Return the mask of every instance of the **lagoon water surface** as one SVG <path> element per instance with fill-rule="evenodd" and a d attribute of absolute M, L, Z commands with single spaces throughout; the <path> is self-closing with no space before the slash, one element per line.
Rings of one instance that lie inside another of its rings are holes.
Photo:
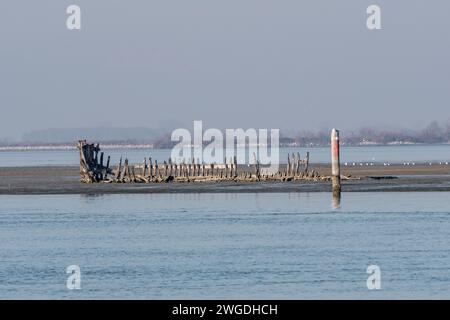
<path fill-rule="evenodd" d="M 341 147 L 341 162 L 373 162 L 379 164 L 385 162 L 395 163 L 412 162 L 416 162 L 420 163 L 431 162 L 435 163 L 442 162 L 450 162 L 450 145 L 428 145 L 384 146 Z M 79 165 L 79 156 L 77 150 L 48 150 L 0 151 L 0 167 L 33 166 Z M 142 163 L 144 157 L 151 157 L 161 163 L 171 157 L 171 149 L 104 149 L 105 155 L 110 155 L 112 163 L 116 164 L 121 157 L 127 157 L 131 163 Z M 330 162 L 330 147 L 314 147 L 312 148 L 279 148 L 279 159 L 280 163 L 286 163 L 288 153 L 289 154 L 300 152 L 302 158 L 309 150 L 312 163 L 326 163 Z M 245 148 L 240 148 L 236 150 L 240 159 L 246 159 L 249 163 L 248 155 Z"/>
<path fill-rule="evenodd" d="M 56 299 L 85 298 L 166 299 L 259 298 L 275 299 L 318 298 L 330 299 L 345 298 L 367 299 L 428 298 L 450 298 L 450 194 L 446 192 L 420 193 L 344 193 L 340 209 L 332 210 L 330 193 L 292 194 L 178 194 L 79 196 L 0 196 L 0 298 L 47 298 Z M 81 270 L 81 290 L 66 289 L 66 267 L 77 264 Z M 367 266 L 374 264 L 381 268 L 381 290 L 367 290 Z"/>

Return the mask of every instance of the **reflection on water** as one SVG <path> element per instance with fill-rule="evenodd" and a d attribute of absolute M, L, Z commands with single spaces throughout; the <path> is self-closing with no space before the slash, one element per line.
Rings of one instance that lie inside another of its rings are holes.
<path fill-rule="evenodd" d="M 340 209 L 341 201 L 341 193 L 332 192 L 332 207 L 335 211 L 336 210 Z"/>
<path fill-rule="evenodd" d="M 0 298 L 269 298 L 450 298 L 450 210 L 449 193 L 425 192 L 421 193 L 347 193 L 340 207 L 333 198 L 333 206 L 338 207 L 339 215 L 330 205 L 330 193 L 210 194 L 170 194 L 83 196 L 0 196 L 0 241 L 1 245 Z M 69 291 L 65 286 L 67 265 L 80 265 L 82 275 L 81 290 Z M 366 288 L 367 267 L 374 264 L 381 268 L 382 291 L 370 291 Z"/>

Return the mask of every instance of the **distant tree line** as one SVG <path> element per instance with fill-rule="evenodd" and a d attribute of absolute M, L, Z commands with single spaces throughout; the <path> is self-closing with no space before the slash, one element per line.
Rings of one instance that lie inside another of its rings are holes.
<path fill-rule="evenodd" d="M 0 146 L 23 145 L 31 146 L 36 145 L 59 145 L 64 144 L 71 145 L 80 138 L 103 143 L 104 144 L 124 144 L 129 145 L 150 144 L 155 148 L 172 148 L 177 142 L 171 141 L 171 133 L 166 130 L 155 130 L 147 128 L 102 128 L 101 130 L 97 129 L 51 129 L 36 131 L 25 136 L 21 142 L 14 142 L 9 139 L 0 139 Z M 418 143 L 427 144 L 437 144 L 450 143 L 450 119 L 445 123 L 440 123 L 434 121 L 421 130 L 402 129 L 394 130 L 383 130 L 369 127 L 365 127 L 355 131 L 347 130 L 341 130 L 341 144 L 353 146 L 362 145 L 414 144 Z M 280 142 L 280 146 L 328 146 L 330 143 L 330 130 L 320 130 L 318 131 L 300 131 L 296 134 L 288 135 L 283 135 L 281 130 Z M 205 141 L 205 145 L 209 144 Z"/>
<path fill-rule="evenodd" d="M 450 143 L 450 120 L 445 124 L 440 124 L 436 121 L 432 122 L 422 130 L 415 131 L 410 129 L 388 130 L 381 130 L 373 128 L 365 127 L 355 131 L 349 131 L 343 130 L 341 134 L 341 140 L 342 144 L 352 146 L 378 144 L 376 145 L 399 144 L 413 144 L 417 143 L 430 144 L 435 144 Z M 320 130 L 318 131 L 300 131 L 293 137 L 282 135 L 280 137 L 280 146 L 326 146 L 330 144 L 330 130 Z M 170 134 L 167 133 L 158 137 L 152 141 L 154 148 L 171 148 L 177 143 L 170 140 Z"/>
<path fill-rule="evenodd" d="M 378 144 L 382 145 L 393 144 L 414 144 L 418 143 L 427 144 L 435 144 L 450 143 L 450 120 L 445 124 L 440 124 L 436 121 L 432 122 L 422 130 L 401 129 L 395 130 L 383 130 L 367 127 L 362 128 L 357 131 L 342 131 L 341 138 L 341 142 L 346 145 L 363 145 Z M 330 132 L 324 130 L 319 132 L 304 131 L 300 132 L 292 139 L 291 143 L 301 146 L 324 146 L 330 144 Z"/>

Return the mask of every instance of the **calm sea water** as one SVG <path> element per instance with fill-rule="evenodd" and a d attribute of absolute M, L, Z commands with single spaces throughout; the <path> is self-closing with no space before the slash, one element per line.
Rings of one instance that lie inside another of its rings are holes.
<path fill-rule="evenodd" d="M 411 146 L 382 146 L 360 147 L 343 147 L 341 150 L 341 160 L 344 162 L 374 162 L 378 163 L 389 162 L 393 163 L 414 162 L 433 162 L 446 161 L 450 162 L 450 145 L 415 145 Z M 19 166 L 65 165 L 79 165 L 79 157 L 76 150 L 66 150 L 34 151 L 0 151 L 0 167 Z M 141 163 L 145 157 L 151 157 L 159 162 L 166 160 L 170 157 L 171 150 L 167 149 L 123 149 L 119 150 L 104 150 L 106 155 L 111 155 L 111 160 L 113 164 L 118 163 L 121 156 L 127 157 L 132 163 Z M 286 163 L 287 153 L 300 152 L 302 157 L 305 157 L 306 151 L 310 151 L 312 163 L 326 163 L 330 162 L 330 148 L 280 148 L 280 163 Z"/>
<path fill-rule="evenodd" d="M 330 193 L 294 194 L 181 194 L 82 196 L 0 196 L 0 298 L 281 298 L 347 298 L 368 299 L 391 298 L 450 298 L 450 193 L 344 193 L 340 210 L 332 210 Z M 81 267 L 81 290 L 67 290 L 66 285 L 66 267 L 75 264 Z M 381 291 L 367 290 L 367 267 L 373 263 L 381 268 Z"/>

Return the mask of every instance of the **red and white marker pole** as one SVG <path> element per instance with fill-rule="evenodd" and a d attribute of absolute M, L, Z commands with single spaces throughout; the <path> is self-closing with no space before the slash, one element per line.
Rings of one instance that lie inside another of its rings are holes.
<path fill-rule="evenodd" d="M 339 138 L 339 131 L 335 129 L 333 129 L 331 133 L 331 154 L 332 176 L 332 187 L 333 195 L 340 196 L 341 189 L 340 172 L 340 161 Z"/>

